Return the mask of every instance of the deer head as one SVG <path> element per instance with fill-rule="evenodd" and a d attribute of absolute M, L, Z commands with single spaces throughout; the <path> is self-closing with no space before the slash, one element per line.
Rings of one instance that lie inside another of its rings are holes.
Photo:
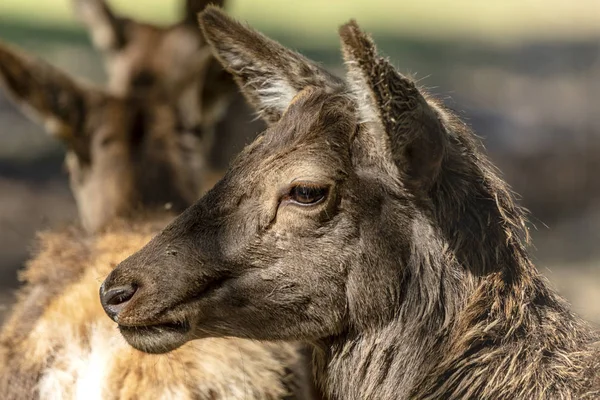
<path fill-rule="evenodd" d="M 165 95 L 179 107 L 184 124 L 188 127 L 212 127 L 223 115 L 237 89 L 231 78 L 214 58 L 198 26 L 197 14 L 210 3 L 223 6 L 224 0 L 185 0 L 182 20 L 175 24 L 163 27 L 144 23 L 116 15 L 105 0 L 73 0 L 76 12 L 79 18 L 87 27 L 95 47 L 103 54 L 108 77 L 108 90 L 115 94 L 124 95 L 135 93 L 141 94 L 155 92 Z"/>
<path fill-rule="evenodd" d="M 163 206 L 168 203 L 176 210 L 182 210 L 198 198 L 203 175 L 206 146 L 196 133 L 183 130 L 177 114 L 167 100 L 157 96 L 129 96 L 119 97 L 76 81 L 47 63 L 18 51 L 0 42 L 0 82 L 9 96 L 32 118 L 42 123 L 48 133 L 62 141 L 67 147 L 66 163 L 70 177 L 70 182 L 84 227 L 92 231 L 99 229 L 115 216 L 130 216 L 133 211 Z"/>
<path fill-rule="evenodd" d="M 441 259 L 472 263 L 473 271 L 489 265 L 477 251 L 461 252 L 470 229 L 480 243 L 499 233 L 496 202 L 504 193 L 495 193 L 481 166 L 480 156 L 465 127 L 378 54 L 371 39 L 352 21 L 340 29 L 342 48 L 348 71 L 345 81 L 334 77 L 309 60 L 233 20 L 213 7 L 200 16 L 204 33 L 223 65 L 233 74 L 246 96 L 269 124 L 268 129 L 241 153 L 222 180 L 140 251 L 122 262 L 104 282 L 100 295 L 107 314 L 119 324 L 122 333 L 132 346 L 147 352 L 166 352 L 189 340 L 210 336 L 234 336 L 265 340 L 319 341 L 349 332 L 362 332 L 400 317 L 417 319 L 433 310 L 439 314 L 435 321 L 448 321 L 456 302 L 442 302 L 443 285 L 455 285 L 467 268 L 447 272 Z M 462 231 L 453 231 L 456 220 L 463 224 Z"/>

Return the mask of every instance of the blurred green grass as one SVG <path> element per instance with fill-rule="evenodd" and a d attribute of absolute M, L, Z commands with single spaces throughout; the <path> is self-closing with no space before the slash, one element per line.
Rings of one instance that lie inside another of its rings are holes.
<path fill-rule="evenodd" d="M 509 47 L 532 41 L 591 41 L 600 39 L 600 0 L 411 0 L 312 0 L 290 1 L 258 0 L 228 0 L 228 8 L 232 14 L 272 37 L 312 58 L 331 66 L 340 64 L 337 29 L 343 23 L 354 17 L 367 30 L 373 34 L 380 49 L 394 60 L 402 60 L 404 70 L 421 71 L 422 62 L 428 63 L 427 74 L 435 73 L 436 64 L 442 69 L 444 58 L 461 58 L 461 52 L 469 52 L 469 60 L 479 58 L 471 52 L 471 45 L 480 49 Z M 92 51 L 87 35 L 73 13 L 73 0 L 0 0 L 0 39 L 9 41 L 41 55 L 59 66 L 99 81 L 103 76 L 98 55 Z M 144 21 L 165 24 L 177 21 L 183 0 L 108 0 L 112 7 L 120 14 Z M 82 65 L 73 65 L 67 52 L 84 54 Z"/>
<path fill-rule="evenodd" d="M 227 7 L 232 14 L 279 41 L 329 66 L 340 65 L 338 26 L 352 18 L 357 19 L 361 26 L 373 34 L 380 49 L 394 60 L 401 60 L 404 71 L 424 71 L 420 68 L 425 62 L 427 74 L 435 73 L 437 67 L 444 68 L 443 61 L 449 58 L 458 59 L 466 51 L 470 61 L 480 58 L 471 49 L 509 49 L 531 41 L 571 42 L 600 40 L 600 0 L 411 0 L 299 0 L 295 1 L 253 0 L 227 0 Z M 85 31 L 73 14 L 73 0 L 0 0 L 0 39 L 11 42 L 43 56 L 53 63 L 98 81 L 102 81 L 103 73 L 98 55 L 93 51 Z M 148 22 L 167 24 L 177 20 L 184 0 L 108 0 L 117 13 Z M 73 65 L 67 52 L 83 54 L 81 65 Z"/>
<path fill-rule="evenodd" d="M 340 24 L 354 17 L 367 29 L 380 34 L 425 37 L 433 39 L 443 38 L 481 40 L 503 43 L 531 39 L 573 39 L 600 35 L 600 1 L 596 0 L 451 0 L 304 0 L 298 1 L 250 0 L 231 0 L 228 7 L 234 15 L 269 33 L 285 32 L 290 36 L 301 36 L 303 41 L 311 41 L 312 47 L 327 46 L 337 43 L 336 30 Z M 0 5 L 0 17 L 4 21 L 19 21 L 28 26 L 51 25 L 65 27 L 73 27 L 77 25 L 72 13 L 71 0 L 1 0 Z M 111 5 L 120 12 L 138 17 L 148 21 L 165 23 L 176 20 L 180 5 L 179 0 L 111 0 Z"/>
<path fill-rule="evenodd" d="M 411 0 L 299 0 L 295 1 L 253 0 L 227 0 L 230 13 L 286 45 L 296 49 L 307 56 L 339 71 L 341 64 L 337 32 L 339 25 L 355 17 L 361 26 L 372 33 L 382 53 L 387 55 L 404 72 L 419 73 L 418 78 L 429 77 L 422 83 L 432 88 L 439 86 L 444 96 L 452 90 L 453 70 L 478 64 L 507 69 L 527 56 L 514 50 L 530 42 L 563 42 L 600 43 L 600 0 Z M 105 74 L 101 57 L 92 47 L 87 33 L 73 14 L 73 0 L 0 0 L 0 38 L 41 56 L 45 60 L 77 76 L 99 83 L 105 82 Z M 117 13 L 143 21 L 165 24 L 177 21 L 184 0 L 108 0 Z M 16 137 L 12 143 L 5 136 L 0 157 L 19 153 L 23 142 Z M 40 138 L 38 147 L 43 150 L 48 142 Z M 29 147 L 33 149 L 33 142 L 29 141 Z"/>

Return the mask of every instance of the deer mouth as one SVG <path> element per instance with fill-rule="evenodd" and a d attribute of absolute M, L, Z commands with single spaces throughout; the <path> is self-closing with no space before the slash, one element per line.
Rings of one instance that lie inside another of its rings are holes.
<path fill-rule="evenodd" d="M 191 324 L 186 321 L 173 321 L 158 324 L 129 326 L 125 325 L 119 325 L 119 329 L 122 335 L 131 346 L 143 352 L 154 354 L 161 354 L 169 352 L 181 346 L 190 340 Z"/>
<path fill-rule="evenodd" d="M 155 315 L 151 320 L 134 321 L 130 324 L 117 320 L 119 329 L 122 335 L 129 344 L 136 349 L 147 353 L 156 354 L 166 353 L 174 350 L 191 340 L 199 338 L 198 333 L 193 331 L 198 329 L 195 323 L 192 325 L 195 313 L 191 310 L 212 294 L 216 292 L 227 282 L 233 278 L 227 276 L 207 282 L 196 295 L 192 296 L 170 306 L 167 312 L 159 313 L 160 317 Z"/>

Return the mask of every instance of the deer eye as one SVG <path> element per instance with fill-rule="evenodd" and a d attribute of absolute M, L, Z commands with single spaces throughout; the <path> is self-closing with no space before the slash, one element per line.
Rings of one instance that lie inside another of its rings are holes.
<path fill-rule="evenodd" d="M 114 136 L 107 136 L 103 138 L 102 138 L 100 142 L 100 146 L 104 147 L 116 141 L 116 137 Z"/>
<path fill-rule="evenodd" d="M 299 184 L 291 188 L 288 196 L 291 201 L 300 205 L 314 205 L 322 201 L 326 196 L 328 191 L 328 187 L 324 187 L 306 184 Z"/>

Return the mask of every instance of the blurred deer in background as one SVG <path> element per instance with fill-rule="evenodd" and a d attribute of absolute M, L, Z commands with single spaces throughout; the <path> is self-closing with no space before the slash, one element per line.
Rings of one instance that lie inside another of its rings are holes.
<path fill-rule="evenodd" d="M 159 93 L 117 95 L 78 82 L 42 61 L 0 43 L 0 80 L 10 97 L 33 118 L 41 122 L 48 132 L 65 143 L 67 150 L 66 164 L 84 228 L 73 226 L 40 234 L 36 256 L 29 261 L 21 277 L 24 283 L 15 306 L 0 335 L 0 393 L 3 399 L 40 398 L 98 398 L 133 399 L 146 397 L 161 398 L 267 399 L 308 397 L 309 384 L 295 345 L 260 343 L 236 339 L 209 340 L 182 347 L 179 353 L 163 357 L 151 356 L 134 350 L 119 337 L 115 323 L 105 316 L 97 295 L 100 282 L 120 260 L 137 250 L 181 210 L 198 198 L 205 170 L 205 142 L 194 132 L 183 129 L 179 114 L 168 98 Z M 178 331 L 176 325 L 164 329 Z M 205 58 L 207 69 L 211 58 Z"/>
<path fill-rule="evenodd" d="M 210 134 L 206 135 L 206 131 L 223 130 L 227 126 L 219 125 L 226 114 L 215 112 L 216 104 L 227 105 L 235 95 L 233 78 L 218 65 L 201 34 L 196 22 L 190 22 L 192 10 L 201 10 L 207 2 L 186 2 L 187 20 L 170 28 L 158 28 L 115 17 L 103 1 L 83 0 L 77 2 L 81 14 L 85 15 L 96 37 L 102 33 L 108 37 L 119 32 L 129 40 L 121 47 L 110 46 L 110 40 L 95 40 L 105 44 L 97 46 L 106 52 L 110 67 L 108 91 L 82 85 L 78 87 L 61 75 L 47 82 L 40 80 L 40 91 L 29 94 L 31 103 L 40 103 L 33 116 L 45 124 L 49 132 L 67 144 L 67 164 L 71 179 L 71 185 L 84 227 L 91 231 L 96 230 L 113 217 L 127 215 L 141 203 L 145 208 L 151 205 L 161 207 L 168 202 L 178 212 L 198 197 L 202 191 L 211 187 L 217 172 L 207 166 L 207 159 L 214 145 Z M 179 169 L 177 176 L 181 182 L 170 181 L 168 185 L 180 185 L 176 190 L 167 190 L 163 187 L 152 189 L 157 180 L 166 180 L 172 172 L 164 168 L 158 172 L 166 155 L 187 149 L 185 161 L 189 165 Z M 7 82 L 14 85 L 12 96 L 25 89 L 26 80 L 55 72 L 38 66 L 38 76 L 32 76 L 28 70 L 19 70 L 7 60 L 4 68 L 15 68 L 13 73 L 21 79 Z M 156 121 L 177 135 L 155 135 L 156 139 L 136 143 L 142 133 Z M 137 160 L 136 151 L 142 146 L 155 146 L 155 153 L 141 152 L 151 160 Z M 214 104 L 203 108 L 198 101 L 184 101 L 190 91 L 198 94 L 204 105 Z M 181 109 L 183 102 L 193 110 L 187 117 Z M 229 119 L 244 120 L 250 114 L 243 114 Z M 232 139 L 235 132 L 225 134 Z M 154 79 L 142 79 L 150 74 Z M 135 84 L 141 80 L 145 80 L 143 85 Z"/>
<path fill-rule="evenodd" d="M 352 21 L 339 29 L 347 68 L 346 80 L 339 79 L 307 59 L 209 7 L 199 18 L 206 36 L 226 68 L 235 75 L 247 97 L 271 126 L 237 158 L 222 180 L 198 202 L 179 216 L 146 246 L 116 267 L 103 284 L 100 294 L 106 313 L 117 322 L 124 339 L 143 352 L 162 353 L 199 338 L 235 336 L 260 340 L 300 340 L 314 344 L 315 377 L 331 399 L 596 399 L 600 397 L 600 335 L 577 317 L 539 274 L 526 251 L 528 239 L 524 212 L 515 204 L 513 194 L 488 160 L 468 127 L 377 54 L 373 41 Z M 161 328 L 176 323 L 179 329 L 167 331 Z"/>
<path fill-rule="evenodd" d="M 182 20 L 170 26 L 162 27 L 144 23 L 116 15 L 105 0 L 73 0 L 77 15 L 87 26 L 95 46 L 103 54 L 108 78 L 108 87 L 111 92 L 117 94 L 161 92 L 175 105 L 184 128 L 203 136 L 206 141 L 215 140 L 216 145 L 212 147 L 209 161 L 212 167 L 218 170 L 226 167 L 231 159 L 265 127 L 253 117 L 253 112 L 244 100 L 231 76 L 213 56 L 198 26 L 197 14 L 210 3 L 223 6 L 226 0 L 187 0 L 183 3 Z"/>
<path fill-rule="evenodd" d="M 69 172 L 70 183 L 83 225 L 88 231 L 97 231 L 115 217 L 126 217 L 140 209 L 162 209 L 167 203 L 176 211 L 181 211 L 198 197 L 205 168 L 206 145 L 195 133 L 180 129 L 177 113 L 167 100 L 159 96 L 117 96 L 95 87 L 78 82 L 42 61 L 25 55 L 2 45 L 0 56 L 0 77 L 9 96 L 33 119 L 41 123 L 50 134 L 66 145 L 66 165 Z"/>

